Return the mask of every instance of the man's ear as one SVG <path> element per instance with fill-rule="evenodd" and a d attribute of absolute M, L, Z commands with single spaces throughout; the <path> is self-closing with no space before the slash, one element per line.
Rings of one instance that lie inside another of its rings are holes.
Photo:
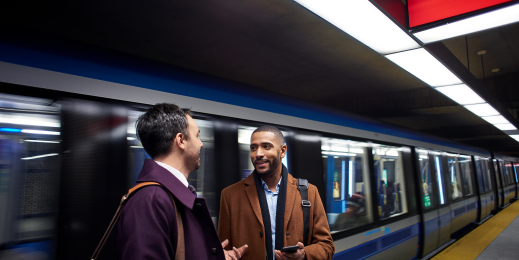
<path fill-rule="evenodd" d="M 282 144 L 281 150 L 282 150 L 281 154 L 281 158 L 284 158 L 286 156 L 287 150 L 287 146 L 285 143 L 283 146 Z"/>
<path fill-rule="evenodd" d="M 175 137 L 174 142 L 175 146 L 177 146 L 180 150 L 184 150 L 185 148 L 185 137 L 182 133 L 178 133 Z"/>

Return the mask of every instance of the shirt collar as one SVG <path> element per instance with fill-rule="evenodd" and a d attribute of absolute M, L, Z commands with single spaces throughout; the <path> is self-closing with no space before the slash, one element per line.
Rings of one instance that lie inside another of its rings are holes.
<path fill-rule="evenodd" d="M 171 166 L 161 162 L 157 161 L 155 161 L 156 163 L 169 171 L 179 180 L 186 186 L 184 187 L 188 187 L 188 182 L 185 176 L 180 172 Z"/>
<path fill-rule="evenodd" d="M 267 184 L 266 184 L 262 178 L 260 178 L 262 183 L 262 185 L 265 191 L 270 191 L 270 189 L 269 189 Z M 278 182 L 277 187 L 276 185 L 276 190 L 275 194 L 277 194 L 279 191 L 280 186 L 282 178 L 282 176 Z"/>

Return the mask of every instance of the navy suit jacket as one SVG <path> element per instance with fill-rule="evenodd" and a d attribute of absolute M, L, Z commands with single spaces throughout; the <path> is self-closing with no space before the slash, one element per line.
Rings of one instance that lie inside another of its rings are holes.
<path fill-rule="evenodd" d="M 171 198 L 165 190 L 158 186 L 147 186 L 138 191 L 130 198 L 122 212 L 118 225 L 117 248 L 119 259 L 124 260 L 158 259 L 162 260 L 174 259 L 177 242 L 177 227 L 175 210 Z M 182 218 L 184 230 L 185 252 L 186 259 L 225 259 L 220 241 L 210 215 L 206 202 L 204 198 L 198 198 L 170 172 L 152 160 L 146 159 L 136 183 L 152 181 L 158 182 L 167 188 L 176 199 L 176 204 Z"/>

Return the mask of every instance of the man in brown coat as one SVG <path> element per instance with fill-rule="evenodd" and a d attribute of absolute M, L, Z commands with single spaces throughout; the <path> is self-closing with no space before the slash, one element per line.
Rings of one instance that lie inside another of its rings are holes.
<path fill-rule="evenodd" d="M 323 260 L 332 258 L 335 250 L 323 205 L 317 189 L 314 185 L 309 184 L 308 191 L 308 199 L 311 203 L 309 217 L 308 241 L 303 241 L 304 231 L 304 225 L 301 195 L 297 187 L 297 180 L 288 173 L 286 168 L 281 162 L 286 154 L 287 150 L 282 133 L 277 128 L 270 126 L 262 126 L 255 130 L 251 137 L 251 159 L 255 168 L 254 172 L 245 179 L 222 190 L 218 231 L 220 239 L 229 239 L 228 249 L 246 243 L 249 247 L 241 259 L 265 259 L 269 260 L 278 259 L 314 259 Z M 296 253 L 280 252 L 283 247 L 299 245 Z"/>

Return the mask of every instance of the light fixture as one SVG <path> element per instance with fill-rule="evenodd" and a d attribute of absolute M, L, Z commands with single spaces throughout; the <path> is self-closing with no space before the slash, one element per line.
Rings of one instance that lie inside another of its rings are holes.
<path fill-rule="evenodd" d="M 36 134 L 51 135 L 60 135 L 60 132 L 52 131 L 37 130 L 27 129 L 22 129 L 21 132 L 24 133 Z"/>
<path fill-rule="evenodd" d="M 411 50 L 392 54 L 384 56 L 432 87 L 436 87 L 454 85 L 464 83 L 455 75 L 426 50 L 421 48 Z"/>
<path fill-rule="evenodd" d="M 294 0 L 304 7 L 321 17 L 382 55 L 411 49 L 418 48 L 419 44 L 413 39 L 389 18 L 368 0 L 318 0 Z"/>
<path fill-rule="evenodd" d="M 25 115 L 5 113 L 0 113 L 0 123 L 23 125 L 41 126 L 46 127 L 60 127 L 61 125 L 60 121 L 56 116 L 39 115 L 25 114 Z"/>
<path fill-rule="evenodd" d="M 518 141 L 519 143 L 519 135 L 510 135 L 510 137 L 511 137 Z"/>
<path fill-rule="evenodd" d="M 330 155 L 343 156 L 356 156 L 356 154 L 352 153 L 335 152 L 324 151 L 323 150 L 322 154 Z"/>
<path fill-rule="evenodd" d="M 497 115 L 499 116 L 488 116 L 480 117 L 483 119 L 492 124 L 505 124 L 510 122 L 501 115 Z"/>
<path fill-rule="evenodd" d="M 491 116 L 500 115 L 498 111 L 496 111 L 493 107 L 486 103 L 483 104 L 467 105 L 464 106 L 464 107 L 469 110 L 473 113 L 481 117 L 487 116 Z"/>
<path fill-rule="evenodd" d="M 54 141 L 38 140 L 24 140 L 24 142 L 28 142 L 43 143 L 60 143 L 60 141 Z"/>
<path fill-rule="evenodd" d="M 501 130 L 517 130 L 517 128 L 513 125 L 511 123 L 508 123 L 504 124 L 494 124 L 494 126 Z"/>
<path fill-rule="evenodd" d="M 441 87 L 434 88 L 443 94 L 456 102 L 461 105 L 463 105 L 485 103 L 485 101 L 477 94 L 470 88 L 464 84 L 449 86 Z"/>
<path fill-rule="evenodd" d="M 41 158 L 46 157 L 60 155 L 57 153 L 50 153 L 52 154 L 47 154 L 41 155 L 30 157 L 21 158 L 21 160 L 28 160 Z"/>
<path fill-rule="evenodd" d="M 127 140 L 136 140 L 136 138 L 134 137 L 127 137 Z"/>
<path fill-rule="evenodd" d="M 450 23 L 415 33 L 413 35 L 425 44 L 455 37 L 489 29 L 513 23 L 519 21 L 519 4 L 515 4 L 510 6 L 467 18 L 462 20 Z"/>

